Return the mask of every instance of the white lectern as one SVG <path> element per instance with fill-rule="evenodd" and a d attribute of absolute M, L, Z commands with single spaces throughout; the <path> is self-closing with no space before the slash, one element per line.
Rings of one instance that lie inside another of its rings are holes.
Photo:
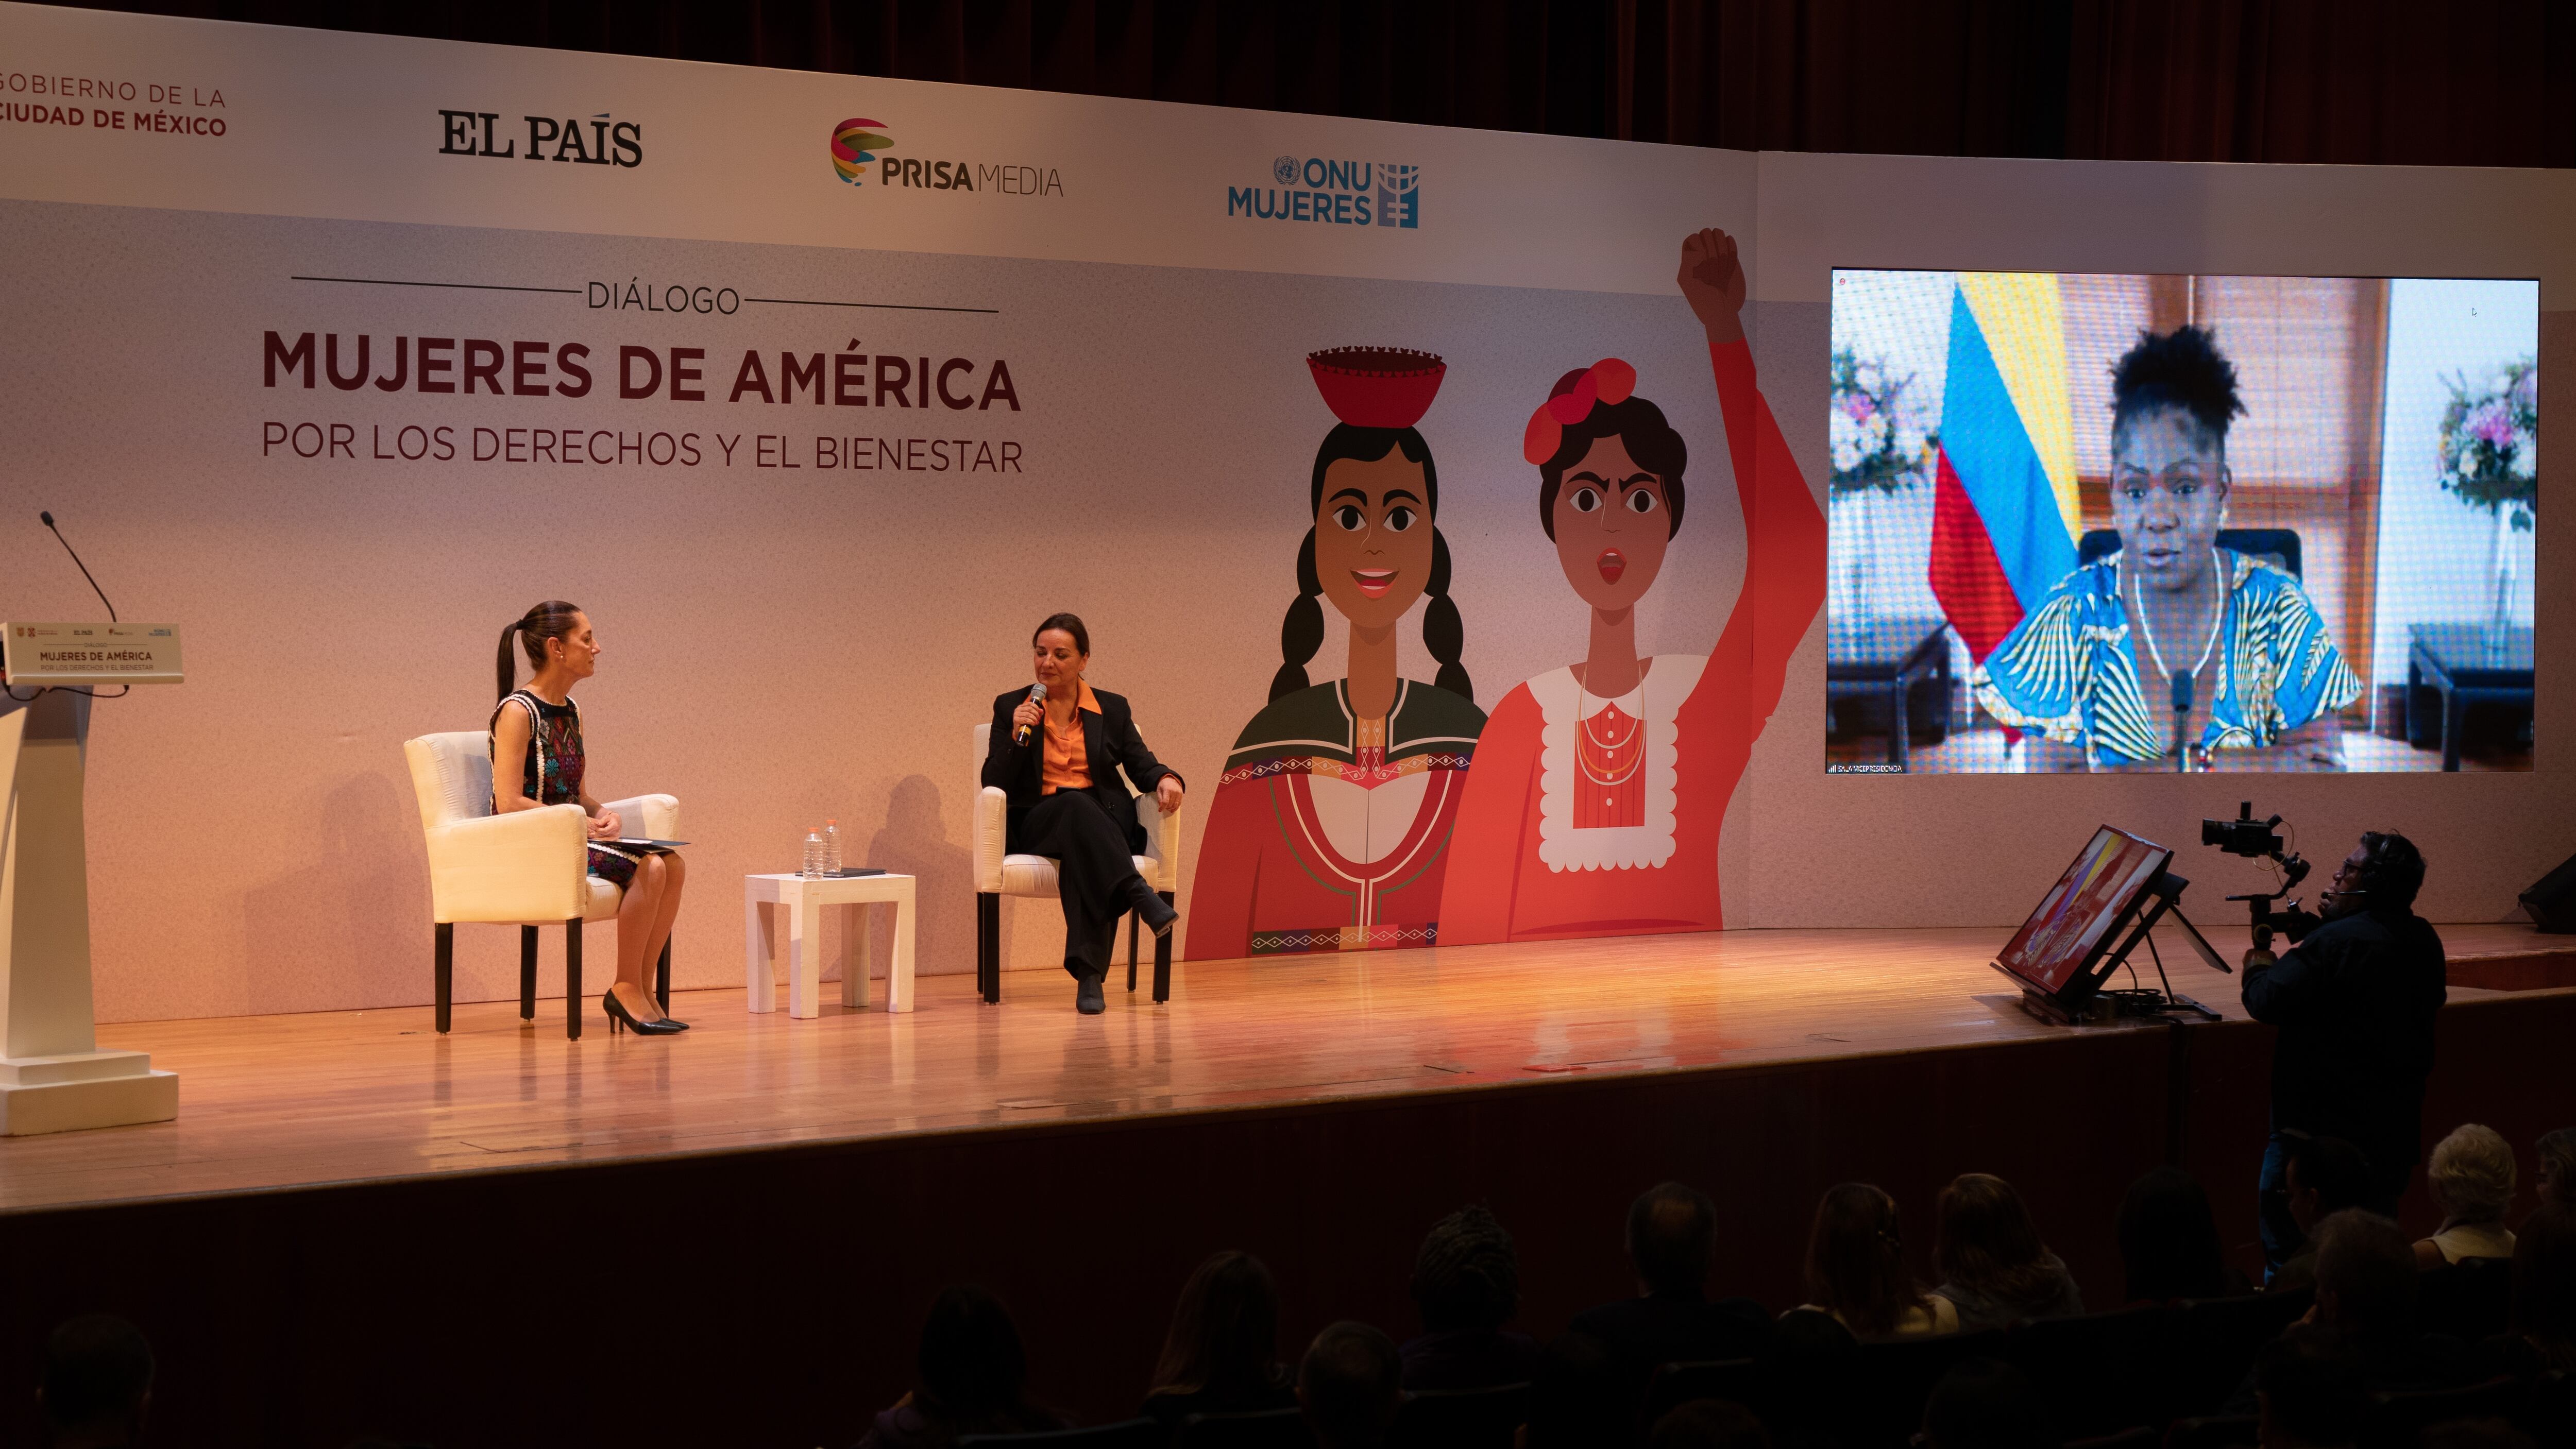
<path fill-rule="evenodd" d="M 4 656 L 8 688 L 0 699 L 0 1134 L 20 1135 L 168 1120 L 178 1113 L 177 1074 L 152 1069 L 147 1053 L 96 1049 L 90 963 L 83 793 L 85 750 L 92 698 L 83 685 L 177 682 L 180 677 L 177 630 L 165 624 L 7 624 Z"/>

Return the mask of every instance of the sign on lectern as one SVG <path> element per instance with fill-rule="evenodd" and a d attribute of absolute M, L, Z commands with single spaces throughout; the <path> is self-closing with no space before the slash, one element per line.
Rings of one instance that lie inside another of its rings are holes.
<path fill-rule="evenodd" d="M 175 624 L 105 623 L 0 623 L 6 637 L 0 644 L 0 671 L 22 694 L 28 686 L 81 686 L 182 682 L 179 630 Z"/>
<path fill-rule="evenodd" d="M 183 678 L 176 625 L 108 623 L 0 623 L 0 841 L 0 1134 L 18 1135 L 169 1120 L 177 1114 L 176 1074 L 152 1069 L 148 1053 L 97 1050 L 91 976 L 83 795 L 86 735 L 97 686 L 175 683 Z"/>

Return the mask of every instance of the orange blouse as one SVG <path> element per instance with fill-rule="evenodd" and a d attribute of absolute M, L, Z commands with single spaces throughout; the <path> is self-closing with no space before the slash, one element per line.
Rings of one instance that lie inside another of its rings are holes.
<path fill-rule="evenodd" d="M 1079 719 L 1080 711 L 1101 714 L 1100 707 L 1087 681 L 1078 681 L 1077 709 L 1072 728 L 1059 730 L 1050 711 L 1046 718 L 1042 748 L 1042 795 L 1051 795 L 1061 789 L 1086 789 L 1093 783 L 1087 765 L 1087 747 Z"/>

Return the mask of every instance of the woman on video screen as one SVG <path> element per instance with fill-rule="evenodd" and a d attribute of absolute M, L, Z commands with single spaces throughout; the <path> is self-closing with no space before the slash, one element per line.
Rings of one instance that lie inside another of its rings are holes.
<path fill-rule="evenodd" d="M 1980 705 L 2002 723 L 2031 733 L 2019 746 L 2024 769 L 2175 769 L 2177 740 L 2189 742 L 2189 768 L 2300 770 L 2343 768 L 2338 712 L 2363 691 L 2296 577 L 2268 559 L 2218 546 L 2231 483 L 2224 452 L 2231 420 L 2245 411 L 2234 368 L 2204 328 L 2184 325 L 2165 335 L 2143 334 L 2114 368 L 2110 494 L 2120 547 L 2069 574 L 2006 636 L 1971 678 Z"/>

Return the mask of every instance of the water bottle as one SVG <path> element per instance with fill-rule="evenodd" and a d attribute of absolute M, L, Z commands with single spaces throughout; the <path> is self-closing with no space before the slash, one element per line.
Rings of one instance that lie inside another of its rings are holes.
<path fill-rule="evenodd" d="M 836 819 L 828 819 L 822 835 L 823 847 L 823 873 L 829 876 L 838 876 L 842 868 L 841 844 Z"/>
<path fill-rule="evenodd" d="M 824 844 L 819 830 L 810 829 L 803 843 L 802 863 L 799 874 L 806 878 L 816 878 L 824 875 L 823 862 Z"/>

